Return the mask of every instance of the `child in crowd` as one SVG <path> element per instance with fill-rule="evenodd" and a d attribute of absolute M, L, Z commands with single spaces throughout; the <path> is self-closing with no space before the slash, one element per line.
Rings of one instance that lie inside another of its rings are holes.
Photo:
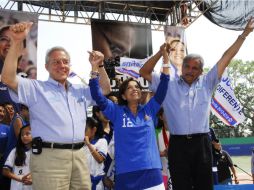
<path fill-rule="evenodd" d="M 170 181 L 170 176 L 168 168 L 168 160 L 167 155 L 168 157 L 169 136 L 169 132 L 167 129 L 167 125 L 166 121 L 164 117 L 164 111 L 162 107 L 157 114 L 158 120 L 156 128 L 157 140 L 161 160 L 162 164 L 162 173 L 164 185 L 166 190 L 169 189 L 171 189 L 171 187 L 168 187 Z"/>
<path fill-rule="evenodd" d="M 103 169 L 104 169 L 104 161 L 105 161 L 108 149 L 108 145 L 106 140 L 103 136 L 103 129 L 98 123 L 98 121 L 91 117 L 88 117 L 86 122 L 85 141 L 86 145 L 85 149 L 88 160 L 88 166 L 90 167 L 90 171 L 92 186 L 92 190 L 102 190 L 104 189 L 102 181 L 103 178 L 105 173 Z"/>
<path fill-rule="evenodd" d="M 31 135 L 31 130 L 30 125 L 26 125 L 21 128 L 18 139 L 16 147 L 12 150 L 7 159 L 3 168 L 3 175 L 9 178 L 11 178 L 11 189 L 9 190 L 32 190 L 32 179 L 30 173 L 29 164 L 30 160 L 32 136 Z"/>
<path fill-rule="evenodd" d="M 104 186 L 104 190 L 112 190 L 114 189 L 115 177 L 115 158 L 114 160 L 115 156 L 114 139 L 114 133 L 112 137 L 112 138 L 108 146 L 108 155 L 110 158 L 110 162 L 108 163 L 109 165 L 107 170 L 106 172 L 104 168 L 105 173 L 106 173 L 104 178 L 103 180 Z M 106 166 L 105 167 L 106 169 Z"/>

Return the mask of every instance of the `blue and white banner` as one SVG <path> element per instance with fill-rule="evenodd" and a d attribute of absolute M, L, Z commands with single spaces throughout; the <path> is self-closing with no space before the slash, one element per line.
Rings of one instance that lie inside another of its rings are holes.
<path fill-rule="evenodd" d="M 215 115 L 222 121 L 227 125 L 231 126 L 235 126 L 245 120 L 245 117 L 242 111 L 242 107 L 240 103 L 235 96 L 233 88 L 232 88 L 230 79 L 228 76 L 227 72 L 225 71 L 222 77 L 221 81 L 217 86 L 215 94 L 211 102 L 211 110 L 214 115 Z"/>
<path fill-rule="evenodd" d="M 144 63 L 144 59 L 138 59 L 123 57 L 121 57 L 120 60 L 120 67 L 115 67 L 115 71 L 120 74 L 123 74 L 128 76 L 131 77 L 138 79 L 140 77 L 139 72 L 140 68 L 142 67 Z"/>
<path fill-rule="evenodd" d="M 121 57 L 120 60 L 120 65 L 119 67 L 115 67 L 116 77 L 118 80 L 123 81 L 130 77 L 134 78 L 139 82 L 142 87 L 143 92 L 144 91 L 148 91 L 149 83 L 145 79 L 140 76 L 139 71 L 140 69 L 144 64 L 146 60 L 147 59 L 137 59 L 125 57 Z"/>

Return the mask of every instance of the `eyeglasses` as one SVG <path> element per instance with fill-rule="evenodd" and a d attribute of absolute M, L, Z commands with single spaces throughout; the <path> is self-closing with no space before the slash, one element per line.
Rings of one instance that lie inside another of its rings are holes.
<path fill-rule="evenodd" d="M 57 66 L 59 66 L 61 63 L 66 66 L 72 66 L 70 64 L 70 60 L 68 59 L 63 59 L 65 58 L 61 59 L 55 59 L 51 61 L 52 65 Z"/>
<path fill-rule="evenodd" d="M 5 36 L 1 36 L 0 38 L 0 42 L 5 42 L 10 43 L 11 39 L 9 37 Z"/>

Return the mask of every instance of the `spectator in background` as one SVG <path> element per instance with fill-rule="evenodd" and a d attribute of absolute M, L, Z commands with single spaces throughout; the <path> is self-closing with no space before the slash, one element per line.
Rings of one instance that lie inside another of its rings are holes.
<path fill-rule="evenodd" d="M 18 137 L 20 133 L 20 129 L 28 124 L 29 124 L 29 112 L 28 107 L 22 104 L 19 104 L 19 106 L 20 112 L 16 114 L 15 115 L 12 120 L 10 124 L 10 129 L 7 146 L 6 151 L 4 155 L 5 160 L 6 159 L 11 151 L 12 149 L 16 147 L 16 142 L 17 144 Z"/>
<path fill-rule="evenodd" d="M 157 114 L 158 121 L 156 126 L 157 140 L 159 150 L 162 164 L 162 173 L 165 189 L 165 190 L 170 189 L 172 189 L 168 187 L 168 182 L 170 177 L 168 169 L 168 160 L 167 155 L 169 143 L 169 133 L 167 129 L 167 126 L 166 121 L 164 117 L 164 111 L 162 107 Z"/>
<path fill-rule="evenodd" d="M 112 190 L 114 189 L 115 181 L 115 148 L 114 137 L 114 133 L 111 140 L 109 143 L 108 148 L 108 152 L 107 157 L 105 162 L 105 169 L 104 167 L 105 175 L 103 181 L 105 190 Z M 106 165 L 107 163 L 108 165 L 107 167 Z"/>
<path fill-rule="evenodd" d="M 110 121 L 106 118 L 100 109 L 99 106 L 93 106 L 92 111 L 93 115 L 92 113 L 93 118 L 94 118 L 100 123 L 98 123 L 101 129 L 102 127 L 103 131 L 103 136 L 107 141 L 107 143 L 109 143 L 111 139 L 113 134 L 113 130 L 111 125 L 112 125 Z"/>
<path fill-rule="evenodd" d="M 111 93 L 107 95 L 107 98 L 111 100 L 113 102 L 117 104 L 118 103 L 118 99 L 116 94 L 112 92 Z"/>
<path fill-rule="evenodd" d="M 25 125 L 27 126 L 23 126 L 20 130 L 20 133 L 18 139 L 16 148 L 13 149 L 9 155 L 7 159 L 3 168 L 3 175 L 11 179 L 11 186 L 10 190 L 32 190 L 32 180 L 29 167 L 30 163 L 31 145 L 32 141 L 31 130 L 30 125 Z"/>
<path fill-rule="evenodd" d="M 0 119 L 0 123 L 4 124 L 9 126 L 11 122 L 11 118 L 8 111 L 7 110 L 5 106 L 5 103 L 2 104 L 1 102 L 0 106 L 4 109 L 1 109 Z"/>
<path fill-rule="evenodd" d="M 10 120 L 13 120 L 14 117 L 16 113 L 15 114 L 15 110 L 13 104 L 9 102 L 6 102 L 5 105 L 5 107 L 10 117 Z"/>
<path fill-rule="evenodd" d="M 85 148 L 88 161 L 88 165 L 90 169 L 90 172 L 92 184 L 92 190 L 104 190 L 103 184 L 102 180 L 105 174 L 104 171 L 104 161 L 105 161 L 108 149 L 108 144 L 105 138 L 103 138 L 103 132 L 104 134 L 103 128 L 99 125 L 98 121 L 93 118 L 89 117 L 87 119 L 85 134 L 85 144 L 87 145 Z"/>
<path fill-rule="evenodd" d="M 0 179 L 1 189 L 4 189 L 4 183 L 2 175 L 2 169 L 4 162 L 4 154 L 6 150 L 8 140 L 9 132 L 9 125 L 6 125 L 4 119 L 5 121 L 5 119 L 7 112 L 3 104 L 0 104 Z"/>
<path fill-rule="evenodd" d="M 209 130 L 210 130 L 209 135 L 212 145 L 212 167 L 213 177 L 213 181 L 214 185 L 217 185 L 218 183 L 218 174 L 217 163 L 219 158 L 220 160 L 220 153 L 214 148 L 219 141 L 216 136 L 214 131 L 212 127 L 210 127 Z M 212 126 L 213 126 L 213 122 L 209 125 Z"/>
<path fill-rule="evenodd" d="M 101 130 L 102 128 L 103 130 L 103 136 L 106 140 L 108 144 L 110 143 L 113 135 L 113 129 L 112 124 L 104 115 L 100 109 L 99 106 L 93 106 L 92 112 L 93 114 L 93 118 L 95 118 L 97 120 Z M 108 154 L 106 154 L 106 160 L 104 162 L 104 166 L 103 171 L 104 169 L 105 174 L 107 174 L 111 164 L 112 160 L 111 156 Z M 116 100 L 111 94 L 110 97 L 114 100 Z"/>
<path fill-rule="evenodd" d="M 232 160 L 230 156 L 227 151 L 222 150 L 222 147 L 220 143 L 213 143 L 213 145 L 215 149 L 215 151 L 219 154 L 219 158 L 217 158 L 218 177 L 218 179 L 219 185 L 232 184 L 232 178 L 230 170 L 231 170 L 233 175 L 235 184 L 239 184 L 239 182 L 237 178 L 236 173 Z"/>
<path fill-rule="evenodd" d="M 31 173 L 33 177 L 33 188 L 36 189 L 64 190 L 75 189 L 90 189 L 91 185 L 89 172 L 84 152 L 82 148 L 84 144 L 84 130 L 86 118 L 86 111 L 87 107 L 93 104 L 90 92 L 89 87 L 83 85 L 71 84 L 67 79 L 70 72 L 70 55 L 64 48 L 58 47 L 51 48 L 47 53 L 45 59 L 45 66 L 49 74 L 49 79 L 46 81 L 33 80 L 16 76 L 17 60 L 22 51 L 22 43 L 31 29 L 32 23 L 24 22 L 10 26 L 10 33 L 12 41 L 11 46 L 6 57 L 2 73 L 2 81 L 7 84 L 14 98 L 29 108 L 31 125 L 33 140 L 33 144 L 36 145 L 31 156 Z M 104 68 L 100 66 L 99 70 L 100 74 L 100 81 L 105 94 L 108 94 L 110 90 L 109 80 Z M 102 65 L 104 57 L 100 52 L 94 51 L 90 53 L 89 61 L 95 64 Z"/>
<path fill-rule="evenodd" d="M 21 73 L 25 73 L 26 70 L 29 65 L 29 62 L 28 55 L 27 55 L 23 53 L 22 56 L 18 61 L 18 68 L 17 66 L 18 70 L 17 72 L 19 73 L 23 72 Z"/>
<path fill-rule="evenodd" d="M 37 79 L 37 67 L 33 65 L 31 65 L 27 67 L 25 73 L 27 74 L 27 78 L 32 79 Z"/>

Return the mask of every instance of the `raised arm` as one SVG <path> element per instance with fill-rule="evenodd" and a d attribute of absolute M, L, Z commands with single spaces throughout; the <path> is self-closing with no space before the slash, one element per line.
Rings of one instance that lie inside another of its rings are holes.
<path fill-rule="evenodd" d="M 169 76 L 169 54 L 166 45 L 162 45 L 160 48 L 160 51 L 163 58 L 162 72 L 160 78 L 160 82 L 154 96 L 155 100 L 160 104 L 163 102 L 166 96 L 168 88 Z"/>
<path fill-rule="evenodd" d="M 252 17 L 248 22 L 242 34 L 238 36 L 238 37 L 234 43 L 226 50 L 221 58 L 218 62 L 217 64 L 218 68 L 218 76 L 220 79 L 225 69 L 229 64 L 232 59 L 237 53 L 241 47 L 244 41 L 249 34 L 250 33 L 253 31 L 254 25 L 254 20 Z"/>
<path fill-rule="evenodd" d="M 102 111 L 106 108 L 107 104 L 107 99 L 103 94 L 99 85 L 99 81 L 98 83 L 100 72 L 99 74 L 100 65 L 102 62 L 104 58 L 104 56 L 102 53 L 95 51 L 91 51 L 93 52 L 87 52 L 91 55 L 89 55 L 89 60 L 91 64 L 92 69 L 91 74 L 91 79 L 89 80 L 89 84 L 92 98 L 100 108 Z"/>
<path fill-rule="evenodd" d="M 23 48 L 23 41 L 26 37 L 32 25 L 32 23 L 28 22 L 21 22 L 23 23 L 18 23 L 13 25 L 9 27 L 11 38 L 11 44 L 9 50 L 5 59 L 4 65 L 2 70 L 1 77 L 2 82 L 6 84 L 7 86 L 15 91 L 17 91 L 18 83 L 16 75 L 17 64 L 19 56 L 21 56 L 21 55 Z"/>
<path fill-rule="evenodd" d="M 166 43 L 164 43 L 160 48 L 160 49 L 155 55 L 148 59 L 140 70 L 139 72 L 141 76 L 145 79 L 150 82 L 152 81 L 152 73 L 155 66 L 157 62 L 158 62 L 162 55 L 161 49 L 165 48 L 166 47 Z"/>
<path fill-rule="evenodd" d="M 111 91 L 110 81 L 107 74 L 103 64 L 104 59 L 104 55 L 101 52 L 97 51 L 93 51 L 88 53 L 90 54 L 89 58 L 89 62 L 90 61 L 92 65 L 96 65 L 96 67 L 92 68 L 92 71 L 98 72 L 100 76 L 99 81 L 100 86 L 102 89 L 104 95 L 108 95 Z"/>

